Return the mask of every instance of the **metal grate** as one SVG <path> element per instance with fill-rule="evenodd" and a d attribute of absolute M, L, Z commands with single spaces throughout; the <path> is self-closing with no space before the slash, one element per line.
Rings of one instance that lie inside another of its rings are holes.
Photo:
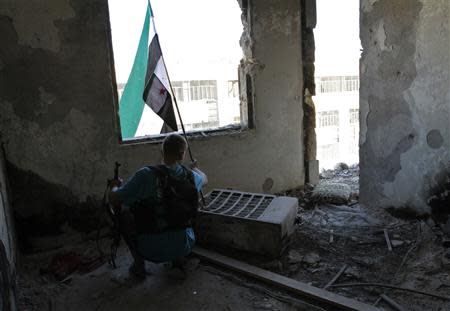
<path fill-rule="evenodd" d="M 253 219 L 257 219 L 267 208 L 275 197 L 267 195 L 241 192 L 228 190 L 213 190 L 205 199 L 206 206 L 204 210 L 210 212 L 225 215 Z"/>

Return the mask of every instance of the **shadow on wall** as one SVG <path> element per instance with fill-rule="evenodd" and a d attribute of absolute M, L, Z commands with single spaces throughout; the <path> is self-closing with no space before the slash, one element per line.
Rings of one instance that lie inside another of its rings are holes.
<path fill-rule="evenodd" d="M 431 218 L 437 226 L 443 226 L 443 230 L 450 232 L 450 181 L 450 169 L 446 169 L 434 179 L 437 181 L 437 185 L 431 189 L 427 200 L 427 204 L 430 208 L 430 213 L 418 214 L 416 209 L 408 206 L 398 207 L 390 207 L 385 209 L 395 217 L 409 220 L 414 219 L 426 219 Z"/>
<path fill-rule="evenodd" d="M 103 223 L 100 223 L 103 215 L 103 211 L 101 202 L 90 197 L 84 202 L 80 202 L 78 198 L 67 188 L 61 185 L 49 183 L 33 172 L 19 169 L 8 161 L 7 164 L 7 171 L 11 186 L 11 199 L 16 227 L 18 243 L 20 250 L 25 253 L 33 252 L 33 246 L 29 241 L 29 237 L 56 235 L 63 233 L 62 226 L 67 224 L 72 228 L 80 232 L 90 232 L 98 228 Z"/>

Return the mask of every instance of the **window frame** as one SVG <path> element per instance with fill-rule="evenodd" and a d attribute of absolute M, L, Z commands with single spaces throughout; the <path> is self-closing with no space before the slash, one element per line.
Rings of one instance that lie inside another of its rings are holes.
<path fill-rule="evenodd" d="M 235 64 L 239 67 L 237 80 L 239 87 L 240 122 L 240 124 L 231 124 L 226 126 L 210 129 L 186 131 L 186 137 L 196 139 L 205 139 L 210 137 L 236 135 L 241 135 L 250 130 L 255 130 L 254 101 L 255 103 L 253 88 L 253 78 L 246 74 L 243 82 L 241 75 L 244 71 L 240 64 Z M 122 136 L 119 109 L 119 91 L 116 76 L 114 50 L 112 40 L 111 24 L 109 6 L 109 1 L 106 1 L 106 18 L 105 25 L 107 44 L 107 60 L 109 65 L 113 106 L 114 129 L 118 138 L 119 145 L 150 144 L 158 144 L 162 142 L 167 135 L 172 133 L 162 134 L 158 134 L 139 137 L 124 140 Z M 247 13 L 247 8 L 241 8 L 242 12 Z M 241 87 L 244 83 L 244 88 Z M 190 90 L 188 92 L 190 96 Z"/>

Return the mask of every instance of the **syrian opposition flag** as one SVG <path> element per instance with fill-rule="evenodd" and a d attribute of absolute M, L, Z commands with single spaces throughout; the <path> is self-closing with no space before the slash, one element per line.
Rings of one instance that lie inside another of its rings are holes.
<path fill-rule="evenodd" d="M 164 124 L 161 133 L 164 133 L 178 130 L 176 119 L 173 106 L 172 96 L 170 92 L 171 88 L 170 83 L 161 50 L 157 33 L 156 32 L 152 10 L 149 1 L 150 13 L 150 32 L 149 37 L 151 41 L 149 45 L 147 71 L 145 79 L 145 85 L 143 95 L 143 99 L 150 108 L 164 120 Z"/>

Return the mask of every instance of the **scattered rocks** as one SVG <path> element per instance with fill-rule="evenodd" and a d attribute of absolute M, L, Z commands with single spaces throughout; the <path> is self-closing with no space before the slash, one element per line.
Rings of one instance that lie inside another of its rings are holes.
<path fill-rule="evenodd" d="M 339 171 L 349 170 L 349 166 L 345 163 L 344 162 L 340 162 L 335 165 L 334 170 Z"/>
<path fill-rule="evenodd" d="M 391 243 L 392 247 L 399 247 L 403 245 L 404 243 L 404 241 L 398 240 L 391 240 Z"/>
<path fill-rule="evenodd" d="M 445 253 L 444 254 L 441 259 L 441 267 L 445 269 L 450 269 L 450 254 L 447 253 L 449 252 Z"/>
<path fill-rule="evenodd" d="M 303 258 L 303 256 L 298 252 L 294 250 L 290 250 L 288 255 L 287 258 L 289 264 L 296 264 L 302 262 Z"/>
<path fill-rule="evenodd" d="M 291 275 L 295 273 L 299 270 L 300 266 L 297 264 L 291 264 L 288 269 L 289 276 L 290 275 Z"/>
<path fill-rule="evenodd" d="M 444 255 L 446 259 L 447 258 L 449 261 L 450 259 L 450 249 L 448 249 Z"/>
<path fill-rule="evenodd" d="M 353 258 L 352 256 L 352 260 L 357 263 L 368 268 L 372 267 L 373 265 L 377 264 L 377 259 L 375 258 L 362 257 L 358 257 L 354 256 Z"/>
<path fill-rule="evenodd" d="M 310 252 L 312 253 L 308 253 L 303 259 L 303 262 L 309 265 L 316 265 L 320 262 L 321 258 L 320 257 L 317 253 L 313 252 Z"/>
<path fill-rule="evenodd" d="M 343 183 L 322 182 L 312 191 L 311 199 L 315 202 L 337 204 L 345 204 L 349 202 L 352 191 L 350 187 Z"/>
<path fill-rule="evenodd" d="M 355 268 L 351 267 L 349 267 L 345 270 L 344 275 L 347 277 L 355 279 L 359 279 L 361 278 L 361 274 L 359 270 Z"/>

